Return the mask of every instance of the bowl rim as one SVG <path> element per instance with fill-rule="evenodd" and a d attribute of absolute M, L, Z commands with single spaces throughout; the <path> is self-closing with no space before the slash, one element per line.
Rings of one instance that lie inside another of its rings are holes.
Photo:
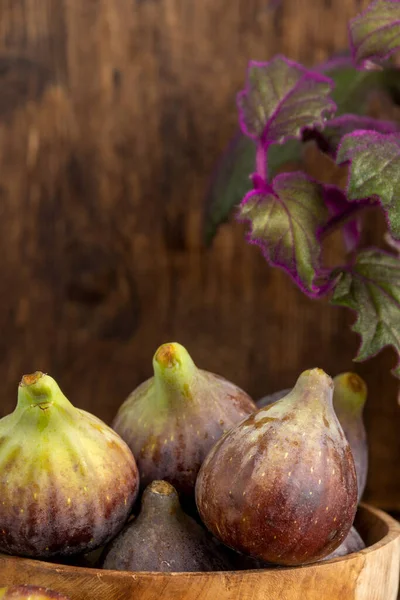
<path fill-rule="evenodd" d="M 128 580 L 133 576 L 137 579 L 175 577 L 184 576 L 189 578 L 200 577 L 210 579 L 228 576 L 231 580 L 236 577 L 240 578 L 268 573 L 275 573 L 293 571 L 300 569 L 323 569 L 337 562 L 347 561 L 350 565 L 352 561 L 357 561 L 359 557 L 375 553 L 385 546 L 400 538 L 400 523 L 384 511 L 366 503 L 362 502 L 359 506 L 364 511 L 375 516 L 387 526 L 387 532 L 380 540 L 358 552 L 324 561 L 317 562 L 296 566 L 277 566 L 272 569 L 253 569 L 224 571 L 192 572 L 122 571 L 60 564 L 32 558 L 16 556 L 0 553 L 0 560 L 11 561 L 35 568 L 39 568 L 43 571 L 66 575 L 71 574 L 101 578 L 107 575 L 115 578 Z"/>

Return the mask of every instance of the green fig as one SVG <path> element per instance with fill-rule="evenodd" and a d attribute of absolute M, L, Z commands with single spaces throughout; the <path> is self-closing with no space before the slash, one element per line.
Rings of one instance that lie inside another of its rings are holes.
<path fill-rule="evenodd" d="M 0 588 L 0 600 L 69 600 L 68 597 L 52 590 L 46 588 L 28 585 L 21 585 L 19 586 L 9 586 Z"/>
<path fill-rule="evenodd" d="M 91 550 L 107 542 L 117 534 L 126 522 L 138 493 L 139 481 L 138 472 L 134 457 L 125 442 L 99 419 L 85 411 L 75 408 L 63 394 L 54 379 L 40 372 L 23 376 L 18 389 L 18 401 L 14 412 L 0 420 L 0 551 L 18 555 L 41 557 L 72 554 Z"/>
<path fill-rule="evenodd" d="M 339 375 L 334 378 L 334 393 L 333 400 L 334 408 L 351 448 L 353 455 L 357 474 L 358 492 L 358 501 L 360 501 L 365 489 L 368 471 L 368 451 L 366 431 L 363 420 L 363 411 L 367 396 L 367 386 L 363 379 L 355 373 L 348 372 Z"/>
<path fill-rule="evenodd" d="M 335 558 L 344 556 L 353 553 L 358 552 L 366 547 L 361 537 L 355 528 L 356 527 L 351 527 L 350 531 L 345 539 L 339 547 L 326 557 L 322 560 L 329 560 Z"/>
<path fill-rule="evenodd" d="M 242 419 L 256 410 L 255 404 L 245 392 L 221 377 L 197 368 L 185 348 L 177 343 L 167 343 L 158 348 L 153 359 L 154 376 L 139 386 L 121 406 L 112 424 L 113 429 L 126 441 L 136 458 L 140 474 L 142 490 L 154 480 L 166 480 L 174 486 L 183 499 L 188 498 L 193 500 L 195 483 L 198 471 L 207 453 L 222 434 Z"/>
<path fill-rule="evenodd" d="M 204 529 L 193 519 L 184 513 L 180 505 L 177 491 L 166 481 L 155 481 L 145 489 L 142 499 L 141 511 L 138 517 L 129 523 L 119 535 L 109 545 L 105 552 L 103 564 L 104 569 L 135 571 L 150 571 L 183 572 L 225 570 L 229 568 L 229 563 Z"/>
<path fill-rule="evenodd" d="M 226 433 L 210 451 L 199 472 L 196 485 L 196 501 L 200 517 L 209 530 L 225 544 L 238 551 L 267 562 L 285 565 L 298 565 L 313 562 L 328 555 L 340 545 L 350 530 L 357 509 L 357 481 L 351 450 L 332 407 L 333 380 L 320 369 L 312 369 L 301 374 L 293 390 L 281 400 L 256 412 Z"/>

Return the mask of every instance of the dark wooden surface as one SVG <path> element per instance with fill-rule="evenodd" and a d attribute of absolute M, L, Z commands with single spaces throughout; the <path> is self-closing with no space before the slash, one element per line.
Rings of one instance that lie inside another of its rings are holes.
<path fill-rule="evenodd" d="M 232 379 L 256 397 L 292 384 L 301 370 L 318 365 L 333 375 L 351 367 L 358 340 L 348 329 L 353 317 L 343 310 L 304 298 L 282 272 L 268 268 L 255 248 L 245 245 L 242 227 L 232 223 L 222 228 L 210 250 L 202 242 L 203 198 L 214 163 L 234 131 L 237 117 L 233 95 L 243 84 L 247 59 L 268 59 L 277 51 L 310 65 L 346 44 L 346 21 L 364 4 L 353 0 L 287 0 L 280 3 L 255 0 L 0 0 L 0 375 L 2 383 L 2 414 L 9 412 L 15 403 L 17 383 L 23 373 L 41 369 L 53 375 L 73 402 L 109 421 L 130 390 L 151 374 L 151 358 L 159 343 L 176 340 L 186 345 L 198 365 Z M 366 499 L 386 508 L 400 508 L 400 410 L 397 403 L 398 383 L 388 375 L 395 358 L 389 351 L 369 362 L 355 367 L 371 387 L 367 413 L 371 450 L 371 467 Z"/>

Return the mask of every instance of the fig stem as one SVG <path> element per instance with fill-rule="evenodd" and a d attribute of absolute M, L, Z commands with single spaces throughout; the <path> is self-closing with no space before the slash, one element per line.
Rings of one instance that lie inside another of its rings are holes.
<path fill-rule="evenodd" d="M 290 397 L 296 406 L 299 397 L 302 397 L 302 404 L 306 403 L 317 410 L 321 403 L 325 404 L 326 402 L 331 408 L 333 405 L 333 379 L 320 368 L 314 368 L 303 372 L 299 377 L 294 387 L 287 396 L 288 400 Z"/>
<path fill-rule="evenodd" d="M 52 404 L 59 406 L 72 406 L 65 396 L 64 396 L 55 380 L 51 377 L 37 370 L 35 373 L 24 375 L 22 378 L 18 388 L 18 394 L 17 409 L 23 409 L 34 406 L 38 406 L 42 408 L 47 407 Z"/>
<path fill-rule="evenodd" d="M 141 510 L 138 519 L 146 515 L 147 517 L 151 514 L 158 515 L 163 511 L 168 510 L 171 516 L 180 510 L 179 498 L 175 488 L 172 485 L 165 481 L 155 481 L 150 484 L 147 487 L 144 491 L 141 504 Z"/>
<path fill-rule="evenodd" d="M 355 373 L 351 372 L 348 372 L 337 375 L 334 379 L 334 403 L 335 409 L 338 414 L 344 413 L 350 416 L 359 417 L 363 411 L 367 397 L 367 386 L 363 379 Z"/>
<path fill-rule="evenodd" d="M 163 480 L 154 480 L 148 487 L 148 491 L 152 493 L 153 494 L 158 494 L 164 496 L 169 496 L 175 493 L 175 490 L 172 485 L 167 482 Z"/>
<path fill-rule="evenodd" d="M 190 388 L 197 369 L 187 350 L 181 345 L 177 343 L 166 343 L 159 347 L 153 358 L 154 380 L 160 396 L 170 401 L 176 391 L 181 396 L 188 400 L 192 399 Z"/>

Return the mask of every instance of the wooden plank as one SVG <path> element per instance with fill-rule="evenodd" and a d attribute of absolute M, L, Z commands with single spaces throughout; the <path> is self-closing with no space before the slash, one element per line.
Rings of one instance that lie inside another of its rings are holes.
<path fill-rule="evenodd" d="M 268 268 L 256 249 L 243 243 L 243 228 L 232 222 L 221 229 L 211 250 L 205 249 L 202 239 L 203 198 L 214 164 L 236 127 L 235 93 L 243 84 L 247 59 L 267 59 L 278 51 L 310 65 L 346 45 L 346 20 L 364 4 L 354 0 L 315 2 L 308 0 L 284 0 L 275 8 L 265 0 L 214 1 L 160 0 L 0 0 L 0 196 L 0 278 L 0 374 L 3 384 L 2 415 L 10 411 L 15 403 L 17 383 L 23 373 L 41 369 L 55 376 L 70 400 L 109 421 L 130 390 L 151 374 L 151 357 L 161 342 L 176 340 L 186 345 L 199 366 L 229 377 L 256 397 L 292 384 L 301 370 L 318 365 L 333 375 L 351 367 L 358 340 L 348 329 L 353 317 L 343 310 L 304 298 L 282 272 Z M 366 498 L 386 508 L 400 508 L 400 479 L 396 476 L 400 455 L 398 383 L 387 373 L 395 358 L 388 352 L 355 369 L 366 378 L 371 391 L 367 417 L 371 448 L 371 468 Z M 338 256 L 335 243 L 330 256 Z"/>

